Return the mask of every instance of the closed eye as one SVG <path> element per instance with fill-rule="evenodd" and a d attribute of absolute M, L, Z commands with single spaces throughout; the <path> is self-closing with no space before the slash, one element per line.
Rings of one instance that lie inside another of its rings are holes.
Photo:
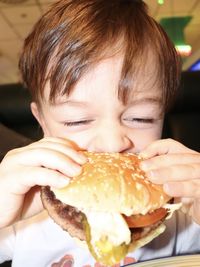
<path fill-rule="evenodd" d="M 128 117 L 123 119 L 125 125 L 131 128 L 142 129 L 147 129 L 152 127 L 156 121 L 155 119 L 151 118 L 142 118 L 132 117 Z"/>

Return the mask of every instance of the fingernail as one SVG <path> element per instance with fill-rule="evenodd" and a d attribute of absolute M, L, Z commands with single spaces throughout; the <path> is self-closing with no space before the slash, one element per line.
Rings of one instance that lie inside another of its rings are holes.
<path fill-rule="evenodd" d="M 147 171 L 148 169 L 148 164 L 147 163 L 142 161 L 140 164 L 140 168 L 144 171 Z"/>
<path fill-rule="evenodd" d="M 173 196 L 180 197 L 181 184 L 179 183 L 174 182 L 172 183 L 165 183 L 163 186 L 164 191 L 169 195 Z"/>
<path fill-rule="evenodd" d="M 151 171 L 146 172 L 146 174 L 150 181 L 155 182 L 157 181 L 157 171 L 153 170 L 149 170 Z"/>
<path fill-rule="evenodd" d="M 169 191 L 169 185 L 167 183 L 163 185 L 163 188 L 166 193 Z"/>
<path fill-rule="evenodd" d="M 86 163 L 87 162 L 87 158 L 84 154 L 80 153 L 78 153 L 78 156 L 80 161 L 78 161 L 82 164 Z"/>
<path fill-rule="evenodd" d="M 71 165 L 71 167 L 69 171 L 71 176 L 74 177 L 72 176 L 76 176 L 80 174 L 82 169 L 79 165 Z"/>
<path fill-rule="evenodd" d="M 57 185 L 58 188 L 60 188 L 64 187 L 68 185 L 70 181 L 70 179 L 64 178 L 58 178 Z"/>
<path fill-rule="evenodd" d="M 166 194 L 171 195 L 174 193 L 172 191 L 173 189 L 172 185 L 171 185 L 167 183 L 166 182 L 163 186 L 163 188 Z"/>

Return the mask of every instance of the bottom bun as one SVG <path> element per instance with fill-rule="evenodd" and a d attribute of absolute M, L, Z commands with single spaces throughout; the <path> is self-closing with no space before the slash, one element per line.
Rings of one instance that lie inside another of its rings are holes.
<path fill-rule="evenodd" d="M 161 234 L 165 231 L 166 227 L 162 222 L 161 224 L 156 227 L 156 228 L 152 230 L 145 236 L 139 239 L 134 241 L 133 239 L 129 247 L 129 250 L 127 251 L 132 252 L 141 247 L 142 247 L 150 242 L 155 238 Z"/>

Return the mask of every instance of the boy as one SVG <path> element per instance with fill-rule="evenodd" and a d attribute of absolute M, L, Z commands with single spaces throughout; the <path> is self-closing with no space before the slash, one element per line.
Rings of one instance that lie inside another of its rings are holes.
<path fill-rule="evenodd" d="M 24 82 L 32 95 L 31 110 L 43 129 L 45 138 L 28 146 L 10 151 L 1 163 L 0 174 L 0 210 L 1 218 L 0 261 L 12 259 L 14 266 L 99 266 L 87 251 L 76 244 L 72 238 L 51 220 L 43 210 L 39 193 L 39 185 L 62 187 L 68 183 L 68 179 L 81 172 L 81 165 L 86 161 L 80 149 L 99 152 L 126 152 L 141 153 L 146 159 L 141 165 L 152 181 L 163 184 L 167 193 L 175 197 L 180 197 L 184 203 L 186 198 L 190 200 L 189 211 L 195 221 L 200 224 L 199 211 L 200 185 L 200 154 L 172 140 L 160 140 L 164 115 L 173 100 L 178 87 L 179 77 L 179 62 L 173 46 L 161 28 L 146 12 L 146 5 L 140 0 L 62 0 L 57 3 L 42 17 L 26 40 L 20 62 L 20 68 Z M 129 254 L 122 264 L 184 253 L 199 253 L 200 242 L 196 237 L 200 231 L 200 227 L 188 215 L 178 212 L 168 223 L 166 232 L 143 248 Z"/>

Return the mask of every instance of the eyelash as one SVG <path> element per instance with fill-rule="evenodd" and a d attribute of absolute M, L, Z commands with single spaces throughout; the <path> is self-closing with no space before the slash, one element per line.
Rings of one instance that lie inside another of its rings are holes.
<path fill-rule="evenodd" d="M 144 123 L 153 123 L 154 121 L 154 119 L 147 119 L 137 118 L 134 120 Z"/>
<path fill-rule="evenodd" d="M 153 123 L 155 120 L 150 118 L 147 119 L 143 118 L 133 118 L 129 119 L 125 119 L 126 121 L 135 122 L 149 124 Z"/>
<path fill-rule="evenodd" d="M 64 126 L 70 127 L 82 125 L 84 124 L 85 125 L 90 124 L 88 123 L 92 122 L 92 120 L 82 120 L 78 121 L 70 121 L 64 122 Z"/>

